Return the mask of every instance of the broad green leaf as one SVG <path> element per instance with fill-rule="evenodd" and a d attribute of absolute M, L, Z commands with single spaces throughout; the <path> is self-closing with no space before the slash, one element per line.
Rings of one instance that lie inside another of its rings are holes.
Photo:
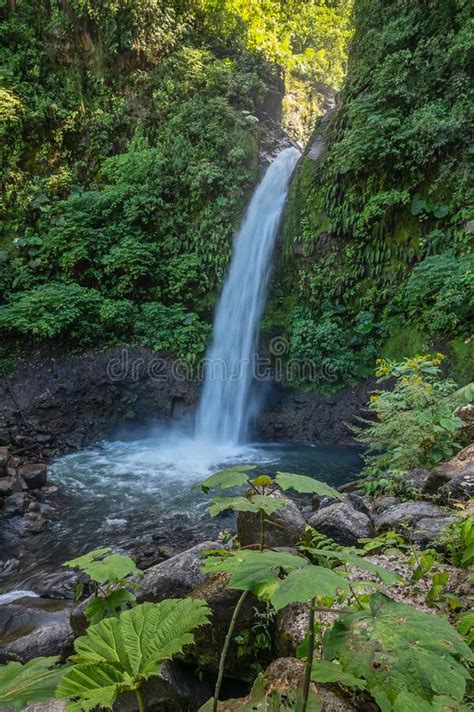
<path fill-rule="evenodd" d="M 38 657 L 24 664 L 12 661 L 0 667 L 0 709 L 7 707 L 17 709 L 21 709 L 29 703 L 44 702 L 54 698 L 56 687 L 64 671 L 56 667 L 60 657 Z"/>
<path fill-rule="evenodd" d="M 255 494 L 250 497 L 241 496 L 233 497 L 216 497 L 212 499 L 209 510 L 210 516 L 216 516 L 223 511 L 230 509 L 234 511 L 251 512 L 257 513 L 262 510 L 269 516 L 285 506 L 283 499 L 274 498 L 264 495 L 259 495 Z"/>
<path fill-rule="evenodd" d="M 314 682 L 318 683 L 338 682 L 349 687 L 356 687 L 363 690 L 366 686 L 365 680 L 356 677 L 350 673 L 345 672 L 341 666 L 342 665 L 324 660 L 319 660 L 315 662 L 314 661 L 311 673 L 311 678 Z"/>
<path fill-rule="evenodd" d="M 195 488 L 200 489 L 207 494 L 209 490 L 214 488 L 227 489 L 248 484 L 249 477 L 249 473 L 255 469 L 255 466 L 243 465 L 242 466 L 229 468 L 216 472 L 200 484 L 195 486 Z"/>
<path fill-rule="evenodd" d="M 318 480 L 305 476 L 288 473 L 278 472 L 275 480 L 279 487 L 284 490 L 293 489 L 298 492 L 303 493 L 312 493 L 333 498 L 340 500 L 344 500 L 344 495 L 339 492 L 327 484 Z"/>
<path fill-rule="evenodd" d="M 65 562 L 64 565 L 73 568 L 79 568 L 81 569 L 91 563 L 91 562 L 104 556 L 112 551 L 112 547 L 104 547 L 92 551 L 84 555 L 71 560 Z"/>
<path fill-rule="evenodd" d="M 65 674 L 57 690 L 57 698 L 79 698 L 85 709 L 92 709 L 96 706 L 110 707 L 119 693 L 133 689 L 151 676 L 160 674 L 160 663 L 181 652 L 184 646 L 193 642 L 194 637 L 191 631 L 209 621 L 210 610 L 202 600 L 186 599 L 167 599 L 158 604 L 144 603 L 124 612 L 117 618 L 107 618 L 95 625 L 90 626 L 86 635 L 76 639 L 74 646 L 76 653 L 73 659 L 76 664 Z"/>
<path fill-rule="evenodd" d="M 349 587 L 347 580 L 338 575 L 330 569 L 318 566 L 310 565 L 303 568 L 291 571 L 286 578 L 282 580 L 274 594 L 271 597 L 271 602 L 277 611 L 291 603 L 300 602 L 309 602 L 313 597 L 325 596 L 334 598 L 340 590 L 348 593 Z"/>
<path fill-rule="evenodd" d="M 118 554 L 109 554 L 112 548 L 108 547 L 102 549 L 98 549 L 84 556 L 65 562 L 65 566 L 75 568 L 79 568 L 87 574 L 94 582 L 103 583 L 121 580 L 130 575 L 139 576 L 143 573 L 136 566 L 133 560 L 129 556 Z"/>
<path fill-rule="evenodd" d="M 463 699 L 469 674 L 464 663 L 474 658 L 470 649 L 452 626 L 439 615 L 423 613 L 408 605 L 395 602 L 380 592 L 370 595 L 370 609 L 343 615 L 326 635 L 324 648 L 326 660 L 338 659 L 345 671 L 366 679 L 369 690 L 383 711 L 391 709 L 398 695 L 404 690 L 430 703 L 434 697 L 445 695 L 459 702 Z"/>
<path fill-rule="evenodd" d="M 102 663 L 102 664 L 85 663 L 76 665 L 67 672 L 58 688 L 56 696 L 60 699 L 81 698 L 77 706 L 77 710 L 92 710 L 98 707 L 103 708 L 111 708 L 118 695 L 131 689 L 133 685 L 133 678 L 128 676 L 111 664 Z M 71 705 L 68 705 L 68 711 L 75 708 Z"/>
<path fill-rule="evenodd" d="M 360 568 L 378 576 L 385 584 L 390 585 L 398 581 L 403 581 L 401 576 L 367 560 L 365 558 L 349 552 L 320 549 L 305 548 L 305 550 L 317 556 L 332 560 L 338 560 L 343 563 L 351 564 L 352 566 Z"/>
<path fill-rule="evenodd" d="M 203 562 L 202 571 L 206 573 L 229 573 L 231 576 L 228 586 L 233 589 L 253 591 L 257 593 L 258 587 L 278 580 L 282 572 L 288 572 L 298 568 L 309 566 L 309 562 L 304 558 L 285 552 L 278 552 L 266 551 L 260 552 L 249 550 L 240 550 L 235 552 L 230 556 L 223 559 L 214 559 L 210 557 Z"/>

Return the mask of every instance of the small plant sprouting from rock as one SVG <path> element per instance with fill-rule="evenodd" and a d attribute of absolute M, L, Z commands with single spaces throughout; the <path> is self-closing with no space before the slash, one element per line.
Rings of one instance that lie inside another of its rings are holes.
<path fill-rule="evenodd" d="M 132 578 L 139 579 L 144 575 L 129 556 L 112 553 L 112 547 L 103 547 L 90 552 L 82 556 L 66 562 L 64 565 L 73 568 L 77 568 L 88 576 L 94 588 L 94 595 L 85 608 L 84 613 L 89 623 L 95 624 L 104 618 L 115 615 L 136 604 L 136 599 L 134 591 L 137 587 L 137 583 Z M 76 590 L 76 601 L 83 595 L 84 584 L 79 584 Z"/>

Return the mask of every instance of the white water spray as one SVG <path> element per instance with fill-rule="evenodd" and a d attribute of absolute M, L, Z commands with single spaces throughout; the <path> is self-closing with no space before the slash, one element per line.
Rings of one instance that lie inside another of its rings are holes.
<path fill-rule="evenodd" d="M 259 327 L 266 299 L 268 283 L 271 271 L 271 260 L 291 176 L 300 156 L 299 150 L 289 147 L 281 152 L 268 169 L 252 198 L 241 226 L 235 238 L 230 269 L 221 294 L 215 314 L 212 340 L 206 356 L 206 379 L 197 413 L 195 434 L 197 439 L 222 444 L 237 444 L 246 441 L 252 409 L 250 405 L 251 387 L 254 374 L 253 361 L 257 351 Z"/>

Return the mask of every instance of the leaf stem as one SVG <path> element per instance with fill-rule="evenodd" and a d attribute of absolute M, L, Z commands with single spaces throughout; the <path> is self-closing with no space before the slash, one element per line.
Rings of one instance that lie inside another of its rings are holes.
<path fill-rule="evenodd" d="M 139 712 L 146 712 L 146 706 L 143 694 L 141 688 L 136 688 L 135 690 L 135 694 L 137 699 Z"/>
<path fill-rule="evenodd" d="M 218 675 L 214 692 L 213 712 L 217 712 L 219 701 L 220 690 L 222 683 L 226 659 L 229 647 L 233 634 L 236 622 L 241 609 L 247 595 L 249 591 L 243 591 L 237 603 L 232 616 L 226 636 L 220 658 L 219 665 Z"/>
<path fill-rule="evenodd" d="M 308 703 L 309 689 L 310 685 L 315 643 L 315 622 L 316 598 L 313 598 L 310 603 L 309 609 L 308 648 L 307 656 L 305 664 L 303 683 L 302 712 L 306 712 Z"/>
<path fill-rule="evenodd" d="M 260 551 L 263 551 L 265 544 L 265 514 L 263 510 L 260 510 Z"/>

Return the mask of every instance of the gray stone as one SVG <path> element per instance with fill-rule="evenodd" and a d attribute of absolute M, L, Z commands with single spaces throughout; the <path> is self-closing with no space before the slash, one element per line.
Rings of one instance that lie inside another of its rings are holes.
<path fill-rule="evenodd" d="M 306 522 L 295 502 L 278 490 L 269 495 L 274 499 L 281 499 L 284 503 L 284 507 L 266 518 L 274 524 L 265 524 L 265 543 L 267 547 L 293 546 L 298 542 L 306 527 Z M 259 515 L 251 512 L 239 512 L 237 520 L 237 532 L 241 547 L 260 543 L 260 520 Z"/>
<path fill-rule="evenodd" d="M 47 467 L 43 464 L 29 464 L 21 466 L 18 470 L 19 475 L 23 478 L 26 484 L 29 489 L 39 489 L 45 485 L 47 480 Z"/>
<path fill-rule="evenodd" d="M 0 477 L 6 476 L 7 472 L 8 454 L 8 448 L 6 447 L 0 447 Z"/>
<path fill-rule="evenodd" d="M 357 511 L 347 502 L 338 502 L 316 512 L 309 520 L 309 524 L 320 532 L 334 539 L 337 543 L 348 546 L 357 546 L 359 538 L 366 538 L 370 536 L 371 532 L 371 523 L 369 517 L 361 512 Z"/>
<path fill-rule="evenodd" d="M 37 703 L 29 705 L 25 708 L 24 712 L 65 712 L 67 703 L 61 700 L 57 700 L 44 703 Z"/>
<path fill-rule="evenodd" d="M 274 637 L 274 647 L 276 655 L 280 657 L 292 657 L 296 656 L 296 652 L 299 645 L 304 641 L 309 623 L 309 608 L 307 604 L 301 603 L 295 603 L 287 606 L 277 613 Z"/>
<path fill-rule="evenodd" d="M 204 581 L 206 577 L 201 571 L 202 551 L 223 548 L 219 542 L 207 541 L 189 549 L 146 570 L 137 595 L 138 602 L 148 601 L 158 602 L 168 598 L 181 598 L 186 596 Z"/>
<path fill-rule="evenodd" d="M 69 623 L 70 606 L 65 601 L 55 601 L 47 599 L 25 597 L 5 605 L 0 605 L 0 663 L 4 663 L 8 660 L 13 659 L 25 662 L 35 657 L 59 655 L 64 659 L 71 652 L 73 633 Z"/>
<path fill-rule="evenodd" d="M 407 526 L 411 531 L 410 536 L 415 543 L 425 544 L 435 539 L 441 531 L 453 518 L 448 511 L 429 502 L 405 502 L 389 508 L 374 520 L 377 533 L 392 530 L 397 530 L 401 532 L 406 532 Z"/>
<path fill-rule="evenodd" d="M 2 477 L 0 480 L 0 498 L 5 498 L 12 494 L 14 488 L 15 482 L 15 478 L 11 477 Z"/>
<path fill-rule="evenodd" d="M 372 515 L 380 515 L 387 510 L 399 504 L 400 502 L 396 497 L 389 495 L 384 495 L 377 498 L 373 501 L 372 508 Z"/>

